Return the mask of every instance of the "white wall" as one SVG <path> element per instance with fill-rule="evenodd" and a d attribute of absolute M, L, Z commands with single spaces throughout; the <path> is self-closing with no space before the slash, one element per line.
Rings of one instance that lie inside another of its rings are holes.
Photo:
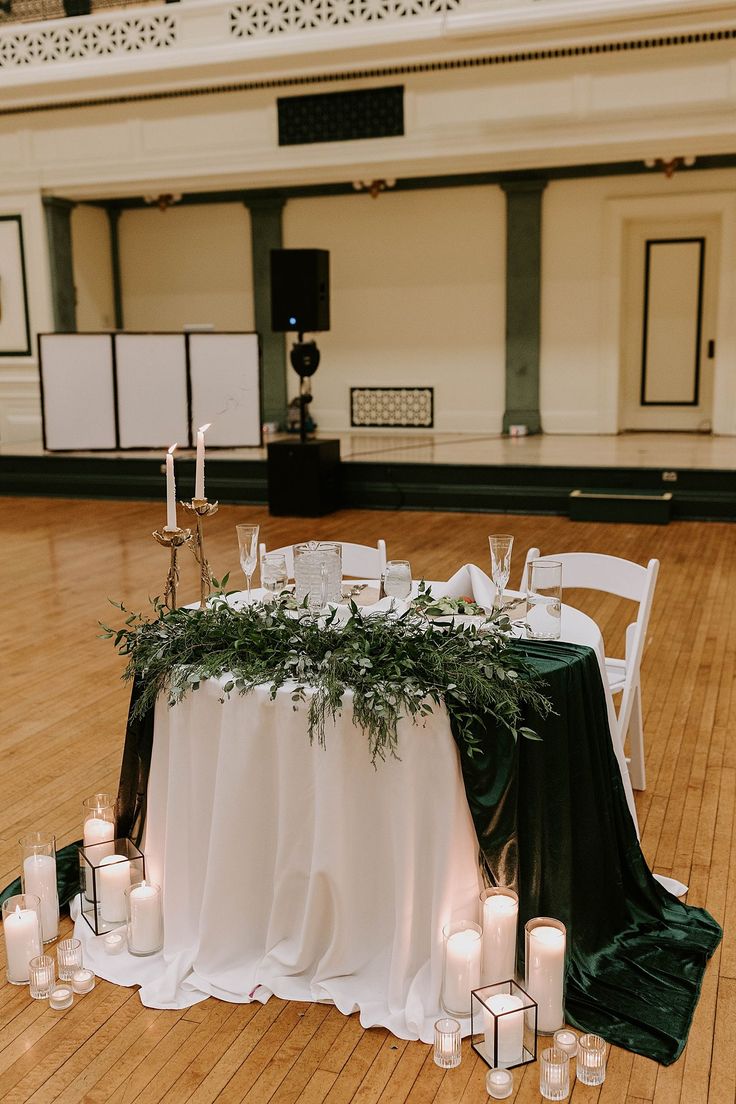
<path fill-rule="evenodd" d="M 111 330 L 115 328 L 110 232 L 108 219 L 104 209 L 85 205 L 80 205 L 73 209 L 71 216 L 72 249 L 76 305 L 77 327 L 79 331 Z"/>
<path fill-rule="evenodd" d="M 349 392 L 350 386 L 435 386 L 435 427 L 438 431 L 496 433 L 500 430 L 504 405 L 505 200 L 497 187 L 473 187 L 383 194 L 374 200 L 368 194 L 288 201 L 284 214 L 284 246 L 329 249 L 331 270 L 331 332 L 317 336 L 323 359 L 314 381 L 313 413 L 321 429 L 333 431 L 350 427 Z M 293 394 L 299 381 L 289 368 L 289 385 Z"/>
<path fill-rule="evenodd" d="M 126 330 L 179 330 L 188 323 L 213 323 L 218 330 L 252 330 L 254 325 L 250 233 L 250 215 L 243 204 L 227 203 L 170 208 L 162 212 L 155 208 L 124 211 L 119 222 L 119 230 L 124 322 Z"/>

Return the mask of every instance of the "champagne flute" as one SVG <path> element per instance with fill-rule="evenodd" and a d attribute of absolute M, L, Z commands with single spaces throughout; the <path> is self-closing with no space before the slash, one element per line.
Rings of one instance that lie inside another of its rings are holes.
<path fill-rule="evenodd" d="M 236 526 L 239 548 L 240 564 L 247 581 L 247 604 L 251 603 L 251 580 L 257 564 L 257 557 L 259 530 L 259 525 L 239 524 Z"/>
<path fill-rule="evenodd" d="M 496 588 L 496 600 L 495 605 L 501 609 L 503 592 L 508 583 L 510 573 L 512 549 L 514 539 L 512 535 L 504 534 L 489 535 L 489 540 L 491 559 L 491 569 L 492 579 Z"/>

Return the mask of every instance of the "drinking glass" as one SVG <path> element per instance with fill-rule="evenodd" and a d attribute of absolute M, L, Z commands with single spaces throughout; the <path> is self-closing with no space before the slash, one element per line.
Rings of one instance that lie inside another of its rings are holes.
<path fill-rule="evenodd" d="M 496 587 L 496 605 L 501 608 L 503 592 L 509 581 L 513 541 L 513 536 L 506 534 L 496 534 L 489 537 L 491 560 L 491 569 L 492 579 Z"/>
<path fill-rule="evenodd" d="M 562 566 L 559 561 L 536 559 L 530 563 L 527 590 L 527 636 L 531 638 L 551 640 L 560 638 L 561 626 Z"/>
<path fill-rule="evenodd" d="M 241 568 L 246 577 L 247 587 L 247 603 L 251 602 L 251 580 L 257 564 L 257 555 L 259 531 L 259 525 L 237 524 L 236 528 L 238 539 Z"/>
<path fill-rule="evenodd" d="M 287 583 L 288 574 L 285 554 L 273 552 L 263 554 L 261 565 L 261 584 L 270 596 L 274 597 L 282 592 Z"/>
<path fill-rule="evenodd" d="M 412 585 L 411 567 L 409 561 L 403 560 L 389 560 L 386 565 L 384 576 L 384 591 L 387 596 L 406 600 L 410 597 Z"/>

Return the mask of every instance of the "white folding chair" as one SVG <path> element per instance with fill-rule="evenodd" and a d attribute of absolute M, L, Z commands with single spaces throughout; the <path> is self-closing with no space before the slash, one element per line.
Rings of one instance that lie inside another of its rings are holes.
<path fill-rule="evenodd" d="M 659 566 L 659 560 L 651 559 L 646 567 L 618 557 L 595 553 L 562 553 L 543 557 L 562 563 L 562 587 L 589 589 L 605 592 L 637 602 L 639 606 L 636 620 L 626 629 L 625 660 L 606 657 L 605 666 L 610 689 L 613 694 L 622 694 L 618 712 L 618 738 L 623 749 L 628 734 L 630 740 L 631 756 L 627 759 L 633 789 L 644 790 L 646 786 L 640 676 L 641 663 Z M 526 590 L 530 562 L 540 557 L 539 548 L 531 548 L 527 554 L 521 584 L 522 591 Z"/>
<path fill-rule="evenodd" d="M 383 574 L 386 564 L 386 545 L 384 539 L 379 539 L 375 547 L 345 542 L 334 542 L 340 544 L 342 549 L 342 566 L 343 574 L 354 578 L 377 579 Z M 261 543 L 259 551 L 261 563 L 266 551 L 282 553 L 286 559 L 288 577 L 293 577 L 294 571 L 294 562 L 293 545 L 267 550 L 265 543 Z"/>

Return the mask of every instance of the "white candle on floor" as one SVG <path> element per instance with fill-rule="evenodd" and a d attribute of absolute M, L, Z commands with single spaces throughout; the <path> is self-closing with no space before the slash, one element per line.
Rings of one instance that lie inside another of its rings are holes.
<path fill-rule="evenodd" d="M 166 475 L 167 497 L 167 515 L 166 530 L 177 530 L 176 502 L 176 498 L 174 472 L 174 459 L 173 455 L 177 445 L 176 443 L 168 449 L 166 456 Z"/>
<path fill-rule="evenodd" d="M 162 944 L 161 894 L 157 886 L 142 884 L 131 889 L 129 895 L 130 918 L 128 942 L 129 951 L 133 954 L 149 954 L 158 951 Z"/>
<path fill-rule="evenodd" d="M 55 939 L 58 933 L 59 913 L 56 873 L 56 862 L 53 856 L 42 854 L 33 854 L 26 857 L 23 864 L 23 871 L 25 891 L 40 898 L 41 939 L 45 942 Z"/>
<path fill-rule="evenodd" d="M 17 905 L 14 911 L 6 915 L 3 926 L 6 947 L 7 969 L 8 980 L 16 984 L 28 983 L 30 979 L 29 963 L 32 958 L 39 956 L 42 952 L 38 913 L 32 909 L 22 909 Z"/>
<path fill-rule="evenodd" d="M 110 923 L 122 923 L 126 917 L 124 892 L 130 885 L 131 869 L 129 860 L 119 855 L 109 855 L 102 859 L 98 869 L 98 889 L 101 917 L 103 921 Z"/>
<path fill-rule="evenodd" d="M 468 928 L 453 933 L 447 937 L 445 957 L 445 972 L 443 996 L 443 1003 L 446 1009 L 462 1015 L 470 1015 L 471 990 L 480 986 L 481 947 L 480 933 L 473 928 Z"/>
<path fill-rule="evenodd" d="M 523 1002 L 520 997 L 510 994 L 498 993 L 486 999 L 487 1006 L 498 1015 L 498 1050 L 494 1054 L 494 1017 L 488 1012 L 484 1012 L 485 1022 L 484 1029 L 486 1052 L 494 1066 L 506 1067 L 518 1064 L 522 1061 L 523 1049 L 524 1023 Z"/>
<path fill-rule="evenodd" d="M 204 475 L 205 455 L 204 434 L 210 426 L 210 423 L 198 428 L 197 434 L 196 455 L 195 482 L 195 492 L 194 497 L 201 500 L 205 500 L 205 484 Z"/>
<path fill-rule="evenodd" d="M 482 984 L 486 986 L 515 978 L 518 902 L 515 896 L 500 894 L 491 894 L 483 900 L 482 972 Z"/>
<path fill-rule="evenodd" d="M 101 858 L 108 854 L 112 854 L 114 850 L 112 843 L 115 837 L 115 827 L 112 822 L 98 817 L 92 817 L 85 820 L 83 828 L 83 842 L 85 848 L 91 846 L 109 842 L 110 847 L 98 847 L 90 858 L 94 865 L 98 865 Z M 93 895 L 92 870 L 85 862 L 86 894 L 87 898 L 91 900 Z"/>
<path fill-rule="evenodd" d="M 541 925 L 530 929 L 528 943 L 527 982 L 529 994 L 538 1006 L 538 1032 L 550 1035 L 564 1024 L 563 996 L 564 992 L 565 958 L 566 933 L 550 925 Z"/>

